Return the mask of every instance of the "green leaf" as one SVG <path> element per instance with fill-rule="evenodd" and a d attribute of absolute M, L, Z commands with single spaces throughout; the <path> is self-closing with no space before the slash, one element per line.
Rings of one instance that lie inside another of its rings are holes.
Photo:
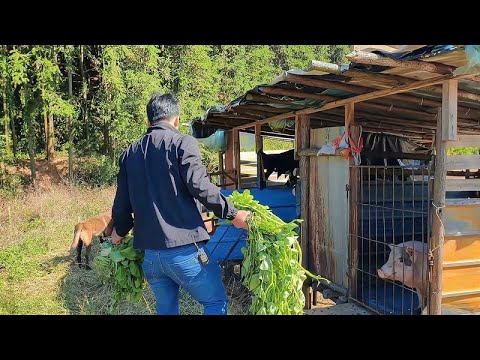
<path fill-rule="evenodd" d="M 269 270 L 269 265 L 267 261 L 268 260 L 263 260 L 260 264 L 259 269 L 262 270 Z"/>
<path fill-rule="evenodd" d="M 117 263 L 122 261 L 125 260 L 125 257 L 121 255 L 120 251 L 114 250 L 113 249 L 110 253 L 110 257 L 114 262 L 118 262 Z"/>

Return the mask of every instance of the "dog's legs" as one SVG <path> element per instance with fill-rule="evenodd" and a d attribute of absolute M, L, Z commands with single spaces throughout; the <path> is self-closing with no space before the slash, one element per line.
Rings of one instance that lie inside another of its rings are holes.
<path fill-rule="evenodd" d="M 89 259 L 91 251 L 92 243 L 91 241 L 88 245 L 86 245 L 85 263 L 85 269 L 87 270 L 91 270 L 91 268 L 89 264 Z"/>
<path fill-rule="evenodd" d="M 83 243 L 82 239 L 79 239 L 79 241 L 77 245 L 77 254 L 76 261 L 80 268 L 82 268 L 81 255 L 81 254 Z"/>

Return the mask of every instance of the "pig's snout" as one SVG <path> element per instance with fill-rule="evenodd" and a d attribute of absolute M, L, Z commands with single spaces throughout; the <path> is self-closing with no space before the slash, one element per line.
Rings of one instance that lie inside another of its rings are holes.
<path fill-rule="evenodd" d="M 381 268 L 379 269 L 377 269 L 377 273 L 379 277 L 383 279 L 385 278 L 385 274 Z"/>

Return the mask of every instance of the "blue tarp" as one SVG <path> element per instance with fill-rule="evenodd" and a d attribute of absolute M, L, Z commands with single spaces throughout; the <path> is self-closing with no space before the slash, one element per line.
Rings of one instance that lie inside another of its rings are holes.
<path fill-rule="evenodd" d="M 244 259 L 240 249 L 245 246 L 246 232 L 236 228 L 225 221 L 221 221 L 215 233 L 207 244 L 207 247 L 212 254 L 213 260 L 219 262 L 226 260 L 239 260 Z M 282 187 L 266 188 L 261 190 L 257 188 L 249 189 L 254 198 L 262 204 L 270 207 L 273 213 L 287 223 L 297 218 L 296 213 L 296 202 L 294 197 L 290 188 Z M 229 196 L 234 190 L 221 190 L 225 196 Z M 244 190 L 238 190 L 241 192 Z"/>

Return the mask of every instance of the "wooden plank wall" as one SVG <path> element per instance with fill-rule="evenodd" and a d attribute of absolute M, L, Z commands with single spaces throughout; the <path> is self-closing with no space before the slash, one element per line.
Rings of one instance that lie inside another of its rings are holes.
<path fill-rule="evenodd" d="M 443 249 L 442 306 L 476 312 L 480 312 L 480 199 L 470 198 L 465 194 L 462 199 L 447 199 L 444 215 L 445 236 Z M 446 167 L 448 171 L 455 170 L 480 169 L 480 155 L 451 155 L 447 156 Z M 446 191 L 453 191 L 460 192 L 480 190 L 480 179 L 446 179 Z M 480 136 L 471 135 L 465 136 L 460 135 L 457 140 L 447 142 L 447 147 L 480 147 Z"/>

